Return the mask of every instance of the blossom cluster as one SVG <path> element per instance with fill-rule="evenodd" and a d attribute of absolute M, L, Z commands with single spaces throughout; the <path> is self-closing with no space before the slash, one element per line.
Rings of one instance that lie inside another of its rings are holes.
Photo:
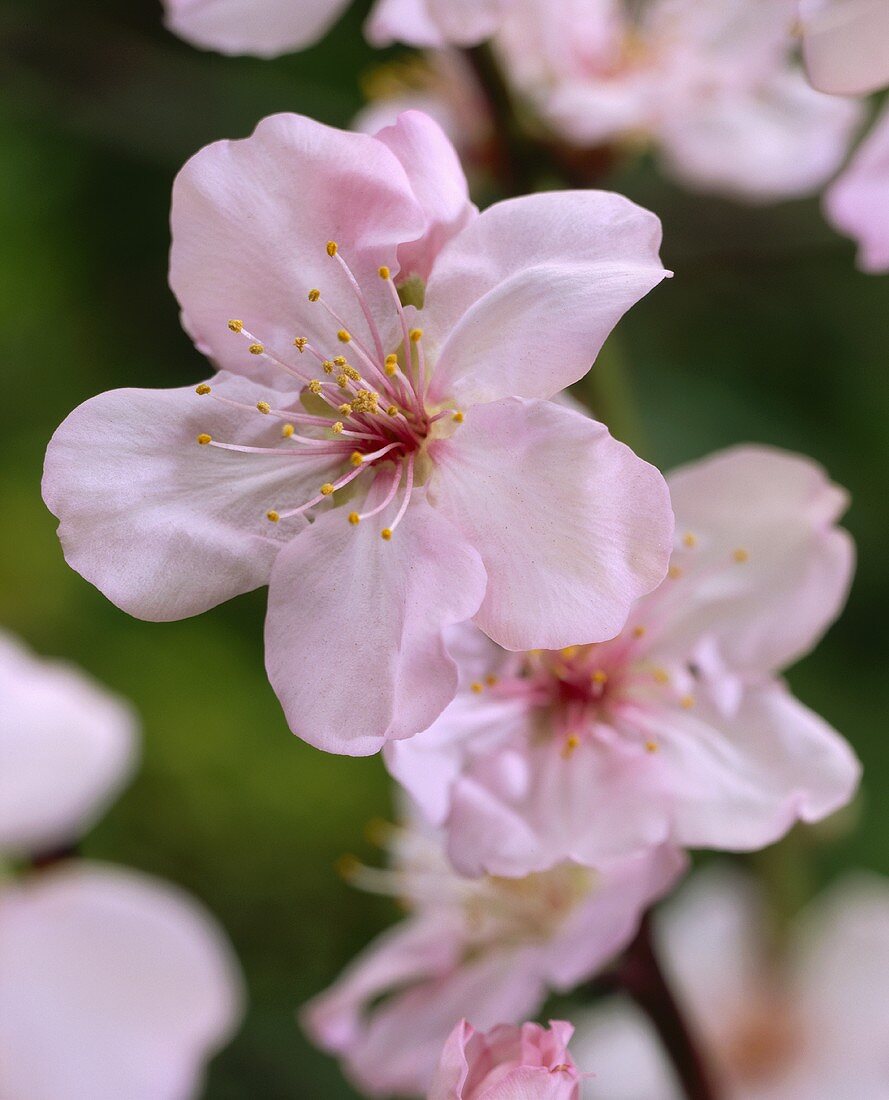
<path fill-rule="evenodd" d="M 860 763 L 843 737 L 791 693 L 782 673 L 813 648 L 843 609 L 854 571 L 854 544 L 840 523 L 849 500 L 815 460 L 769 446 L 735 445 L 663 475 L 565 392 L 587 374 L 620 319 L 672 274 L 662 264 L 660 218 L 619 194 L 590 187 L 527 194 L 476 208 L 458 154 L 466 126 L 444 80 L 439 118 L 411 108 L 370 132 L 345 132 L 292 113 L 264 118 L 249 138 L 211 143 L 183 166 L 172 189 L 170 280 L 187 334 L 212 366 L 206 376 L 175 390 L 120 388 L 87 400 L 60 425 L 47 448 L 43 488 L 68 564 L 124 611 L 149 621 L 181 620 L 266 584 L 265 668 L 292 732 L 318 749 L 357 757 L 380 753 L 399 790 L 400 821 L 382 831 L 388 866 L 342 865 L 355 886 L 396 897 L 408 912 L 303 1009 L 302 1025 L 364 1094 L 452 1100 L 578 1100 L 581 1095 L 667 1100 L 678 1088 L 648 1032 L 626 1005 L 602 1007 L 581 1023 L 572 1057 L 570 1023 L 532 1024 L 551 993 L 569 995 L 611 968 L 688 869 L 690 849 L 752 853 L 847 806 L 859 786 Z M 27 868 L 0 889 L 0 1012 L 17 1022 L 0 1059 L 0 1095 L 57 1100 L 76 1076 L 80 1095 L 172 1100 L 188 1093 L 240 1014 L 240 977 L 219 931 L 195 904 L 151 881 L 72 857 L 69 848 L 132 770 L 134 726 L 128 710 L 73 673 L 40 664 L 9 641 L 0 650 L 0 742 L 10 762 L 0 805 L 0 845 Z M 571 148 L 622 150 L 644 138 L 677 180 L 765 202 L 818 190 L 838 173 L 866 109 L 860 97 L 889 80 L 887 58 L 868 44 L 888 30 L 885 5 L 821 0 L 563 0 L 377 0 L 366 29 L 372 42 L 422 46 L 452 75 L 453 47 L 485 48 L 535 126 Z M 736 941 L 758 923 L 746 883 L 704 873 L 656 928 L 682 999 L 731 1097 L 838 1097 L 853 1062 L 880 1096 L 886 1067 L 861 1060 L 848 1009 L 869 1043 L 885 1042 L 886 1011 L 865 1027 L 872 975 L 837 969 L 858 936 L 889 958 L 885 890 L 876 884 L 850 886 L 778 991 L 752 945 Z M 168 0 L 168 25 L 194 43 L 232 53 L 277 54 L 315 42 L 347 6 L 344 0 Z M 889 268 L 889 119 L 881 120 L 826 194 L 830 219 L 859 240 L 866 269 Z M 61 1011 L 79 1021 L 51 1063 L 37 1056 Z M 51 1006 L 28 993 L 35 972 L 52 975 Z M 788 1034 L 770 1027 L 779 995 Z M 807 1052 L 826 1027 L 835 1045 Z M 117 1058 L 101 1056 L 111 1029 Z"/>

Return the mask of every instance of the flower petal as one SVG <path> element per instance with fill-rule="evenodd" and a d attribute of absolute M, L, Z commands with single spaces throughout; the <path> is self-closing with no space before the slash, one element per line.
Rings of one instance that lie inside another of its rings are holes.
<path fill-rule="evenodd" d="M 472 1038 L 478 1034 L 467 1020 L 461 1019 L 449 1036 L 445 1044 L 435 1077 L 428 1094 L 428 1100 L 452 1100 L 463 1097 L 463 1090 L 469 1071 L 466 1049 Z"/>
<path fill-rule="evenodd" d="M 499 203 L 483 212 L 440 254 L 427 287 L 424 322 L 440 349 L 430 389 L 431 400 L 451 400 L 462 406 L 513 396 L 549 398 L 586 374 L 609 333 L 625 312 L 667 276 L 658 256 L 661 239 L 660 219 L 621 196 L 602 191 L 562 192 L 532 195 Z"/>
<path fill-rule="evenodd" d="M 889 270 L 889 111 L 885 109 L 856 152 L 849 166 L 827 192 L 825 198 L 825 207 L 828 219 L 840 231 L 853 238 L 859 245 L 858 266 L 868 273 L 879 273 Z"/>
<path fill-rule="evenodd" d="M 328 358 L 338 354 L 338 325 L 319 302 L 308 302 L 308 291 L 316 288 L 356 335 L 371 343 L 371 336 L 359 303 L 339 262 L 327 255 L 327 241 L 333 240 L 354 274 L 377 324 L 393 337 L 397 326 L 390 292 L 376 272 L 384 265 L 397 272 L 397 247 L 424 234 L 425 219 L 402 166 L 385 144 L 368 135 L 341 131 L 296 115 L 280 114 L 264 119 L 247 140 L 214 142 L 196 154 L 180 171 L 173 188 L 170 283 L 181 305 L 185 326 L 201 349 L 218 363 L 242 372 L 255 370 L 246 339 L 227 330 L 228 319 L 239 319 L 258 340 L 284 360 L 307 369 L 318 366 L 309 354 L 299 355 L 292 342 L 300 334 Z"/>
<path fill-rule="evenodd" d="M 166 24 L 173 32 L 194 45 L 228 54 L 245 54 L 268 58 L 306 47 L 321 38 L 348 5 L 349 0 L 263 0 L 259 9 L 255 0 L 165 0 Z"/>
<path fill-rule="evenodd" d="M 446 652 L 443 628 L 470 617 L 479 607 L 485 588 L 485 572 L 478 554 L 454 526 L 428 506 L 421 491 L 417 491 L 390 542 L 380 538 L 385 522 L 365 521 L 354 529 L 340 507 L 320 518 L 279 556 L 272 574 L 266 630 L 267 671 L 293 729 L 304 740 L 328 751 L 364 756 L 378 751 L 386 740 L 409 737 L 430 725 L 453 697 L 457 686 L 457 668 Z"/>
<path fill-rule="evenodd" d="M 399 42 L 416 47 L 469 46 L 479 43 L 494 31 L 509 0 L 378 0 L 365 28 L 369 41 L 376 46 L 384 46 Z"/>
<path fill-rule="evenodd" d="M 663 619 L 664 645 L 682 655 L 689 643 L 703 636 L 717 639 L 724 662 L 734 670 L 770 671 L 787 665 L 812 647 L 845 603 L 854 563 L 854 547 L 848 534 L 834 525 L 847 506 L 847 493 L 829 481 L 822 467 L 807 458 L 768 447 L 747 446 L 732 448 L 673 472 L 668 478 L 678 530 L 694 537 L 694 548 L 678 550 L 673 560 L 684 575 L 668 582 L 675 591 L 656 598 L 652 614 Z"/>
<path fill-rule="evenodd" d="M 859 783 L 860 766 L 846 741 L 777 682 L 747 689 L 735 713 L 726 716 L 700 699 L 693 711 L 652 711 L 644 727 L 659 742 L 658 760 L 667 773 L 663 782 L 673 797 L 674 841 L 682 846 L 744 851 L 762 848 L 783 836 L 796 821 L 818 822 L 850 801 Z"/>
<path fill-rule="evenodd" d="M 622 628 L 632 602 L 656 586 L 664 576 L 672 530 L 672 516 L 662 475 L 610 436 L 602 425 L 551 402 L 524 401 L 516 398 L 473 408 L 452 438 L 434 445 L 436 467 L 429 485 L 430 500 L 457 524 L 480 553 L 489 574 L 486 595 L 475 622 L 506 649 L 557 648 L 611 638 Z"/>
<path fill-rule="evenodd" d="M 208 1058 L 227 1041 L 241 1015 L 242 987 L 237 965 L 220 929 L 203 909 L 179 891 L 143 875 L 88 863 L 75 863 L 41 873 L 21 886 L 6 887 L 0 898 L 0 1016 L 4 1021 L 0 1039 L 0 1095 L 38 1100 L 180 1100 L 194 1092 Z"/>
<path fill-rule="evenodd" d="M 305 525 L 299 517 L 275 528 L 264 518 L 268 508 L 302 503 L 323 479 L 330 460 L 264 456 L 223 451 L 196 443 L 199 432 L 242 444 L 272 446 L 282 443 L 279 420 L 224 406 L 187 388 L 164 390 L 117 389 L 91 399 L 74 410 L 56 432 L 48 447 L 43 482 L 44 501 L 60 521 L 59 534 L 68 564 L 97 587 L 120 608 L 140 618 L 161 621 L 187 617 L 267 582 L 272 563 L 284 540 Z M 221 375 L 211 381 L 215 393 L 253 405 L 269 392 L 237 377 Z"/>
<path fill-rule="evenodd" d="M 757 202 L 771 202 L 816 191 L 839 169 L 863 114 L 859 103 L 827 96 L 812 89 L 800 71 L 783 70 L 743 91 L 729 84 L 706 94 L 683 98 L 661 120 L 659 132 L 664 157 L 671 174 L 701 190 L 719 192 Z"/>
<path fill-rule="evenodd" d="M 889 84 L 889 8 L 883 0 L 799 0 L 803 34 L 803 54 L 813 86 L 825 92 L 843 95 L 865 95 Z"/>
<path fill-rule="evenodd" d="M 886 987 L 889 980 L 889 886 L 885 877 L 861 871 L 845 874 L 812 904 L 805 913 L 795 946 L 796 986 L 809 1033 L 825 1040 L 817 1069 L 826 1074 L 842 1065 L 856 1085 L 870 1081 L 885 1089 L 887 1069 L 883 1055 L 889 1041 L 889 1019 L 886 1012 Z M 865 1090 L 858 1095 L 879 1097 L 879 1088 L 872 1092 Z M 820 1096 L 830 1095 L 822 1086 Z"/>
<path fill-rule="evenodd" d="M 449 856 L 457 869 L 466 875 L 490 874 L 514 877 L 545 870 L 567 859 L 595 867 L 608 860 L 637 853 L 664 842 L 670 835 L 670 799 L 659 780 L 657 761 L 639 745 L 607 744 L 583 741 L 571 754 L 530 724 L 522 738 L 511 735 L 507 726 L 498 749 L 468 743 L 460 775 L 452 781 L 451 810 L 447 822 Z M 426 734 L 415 739 L 420 750 Z"/>
<path fill-rule="evenodd" d="M 411 739 L 391 742 L 385 746 L 384 759 L 389 772 L 411 795 L 431 823 L 438 825 L 443 823 L 451 807 L 452 787 L 462 772 L 469 749 L 479 753 L 490 751 L 499 743 L 521 733 L 529 722 L 524 704 L 513 702 L 480 701 L 471 693 L 461 692 L 430 727 Z"/>
<path fill-rule="evenodd" d="M 9 636 L 0 631 L 0 849 L 6 854 L 34 854 L 64 845 L 83 833 L 102 813 L 132 773 L 138 753 L 136 741 L 136 720 L 128 706 L 72 666 L 36 659 Z"/>
<path fill-rule="evenodd" d="M 409 110 L 401 113 L 394 124 L 378 131 L 375 137 L 389 148 L 403 165 L 414 193 L 427 218 L 427 228 L 423 238 L 402 245 L 397 252 L 401 278 L 417 274 L 425 283 L 441 248 L 477 215 L 477 209 L 469 198 L 468 184 L 455 149 L 439 124 L 421 111 Z"/>

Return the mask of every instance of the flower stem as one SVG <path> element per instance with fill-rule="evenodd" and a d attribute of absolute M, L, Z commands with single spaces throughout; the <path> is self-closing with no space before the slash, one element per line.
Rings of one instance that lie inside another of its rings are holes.
<path fill-rule="evenodd" d="M 614 984 L 625 991 L 646 1014 L 656 1030 L 671 1061 L 688 1100 L 717 1100 L 718 1095 L 703 1057 L 697 1046 L 660 966 L 652 942 L 650 918 L 646 916 L 643 920 L 638 933 L 619 964 L 614 975 Z"/>

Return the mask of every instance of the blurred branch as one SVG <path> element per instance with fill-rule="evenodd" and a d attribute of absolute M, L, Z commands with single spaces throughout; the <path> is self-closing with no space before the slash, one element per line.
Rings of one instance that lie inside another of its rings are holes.
<path fill-rule="evenodd" d="M 656 955 L 652 939 L 650 915 L 646 915 L 635 938 L 613 972 L 604 979 L 612 990 L 620 990 L 628 994 L 645 1013 L 658 1033 L 688 1100 L 718 1100 L 719 1094 L 714 1085 L 709 1070 L 666 979 Z M 602 992 L 601 980 L 590 985 L 590 991 Z"/>

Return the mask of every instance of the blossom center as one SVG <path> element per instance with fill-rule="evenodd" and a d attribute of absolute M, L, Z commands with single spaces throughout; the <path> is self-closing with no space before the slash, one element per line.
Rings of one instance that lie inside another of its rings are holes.
<path fill-rule="evenodd" d="M 363 511 L 350 510 L 347 517 L 352 526 L 391 509 L 394 517 L 379 533 L 388 542 L 406 512 L 414 488 L 426 481 L 431 461 L 426 444 L 432 438 L 450 431 L 464 419 L 458 409 L 431 407 L 427 398 L 433 365 L 428 361 L 422 328 L 411 326 L 389 268 L 382 265 L 377 271 L 390 293 L 401 336 L 396 349 L 387 349 L 365 293 L 333 240 L 325 248 L 362 312 L 369 339 L 356 335 L 345 318 L 327 302 L 318 288 L 307 290 L 308 302 L 330 315 L 331 347 L 316 347 L 306 336 L 296 335 L 288 352 L 270 347 L 237 318 L 227 322 L 231 332 L 247 341 L 249 353 L 288 375 L 295 383 L 292 395 L 247 405 L 215 393 L 209 384 L 198 385 L 197 392 L 253 415 L 257 413 L 281 421 L 280 437 L 274 446 L 249 446 L 200 434 L 196 441 L 202 446 L 250 454 L 272 455 L 330 470 L 330 476 L 307 501 L 285 511 L 272 504 L 265 513 L 267 521 L 277 524 L 320 507 L 336 506 L 345 498 L 342 492 L 362 475 L 365 501 L 378 481 L 372 504 Z M 351 499 L 357 495 L 353 487 L 347 496 Z"/>

